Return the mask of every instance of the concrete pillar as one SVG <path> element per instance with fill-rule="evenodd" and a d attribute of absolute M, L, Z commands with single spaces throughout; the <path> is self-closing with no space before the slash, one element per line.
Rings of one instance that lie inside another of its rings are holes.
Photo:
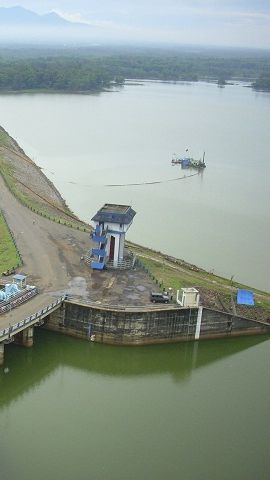
<path fill-rule="evenodd" d="M 124 256 L 124 249 L 125 235 L 122 233 L 121 235 L 120 233 L 119 249 L 119 260 L 123 260 Z"/>
<path fill-rule="evenodd" d="M 195 340 L 199 340 L 200 336 L 200 332 L 201 326 L 202 316 L 203 308 L 201 305 L 198 309 L 197 320 L 195 334 Z"/>
<path fill-rule="evenodd" d="M 0 343 L 0 365 L 1 367 L 4 363 L 4 343 L 2 343 L 4 342 Z"/>
<path fill-rule="evenodd" d="M 114 259 L 114 263 L 113 261 L 114 267 L 117 267 L 119 258 L 119 251 L 120 235 L 118 234 L 114 234 L 115 238 L 115 242 Z"/>
<path fill-rule="evenodd" d="M 30 326 L 22 332 L 22 345 L 26 347 L 32 347 L 33 345 L 33 338 L 34 330 L 33 326 Z"/>
<path fill-rule="evenodd" d="M 109 235 L 107 236 L 108 240 L 105 248 L 107 258 L 109 258 L 110 251 L 111 235 Z"/>
<path fill-rule="evenodd" d="M 21 345 L 27 347 L 32 347 L 33 345 L 33 333 L 34 329 L 33 326 L 31 326 L 25 329 L 26 330 L 21 331 L 15 335 L 14 336 L 14 343 L 17 345 Z"/>

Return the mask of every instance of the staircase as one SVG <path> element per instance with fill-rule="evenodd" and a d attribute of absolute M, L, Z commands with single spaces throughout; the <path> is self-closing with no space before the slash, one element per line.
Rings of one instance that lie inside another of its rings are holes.
<path fill-rule="evenodd" d="M 99 270 L 103 270 L 105 266 L 106 262 L 106 251 L 105 246 L 106 248 L 107 240 L 106 231 L 102 229 L 102 225 L 96 225 L 95 231 L 89 235 L 92 241 L 96 243 L 96 247 L 92 248 L 91 253 L 89 259 L 89 254 L 86 258 L 86 263 L 90 264 L 89 266 L 93 269 Z"/>

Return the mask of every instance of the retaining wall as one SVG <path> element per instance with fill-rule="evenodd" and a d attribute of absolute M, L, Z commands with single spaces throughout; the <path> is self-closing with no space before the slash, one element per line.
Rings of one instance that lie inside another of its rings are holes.
<path fill-rule="evenodd" d="M 198 326 L 199 308 L 169 308 L 135 309 L 114 309 L 78 304 L 65 301 L 61 307 L 46 318 L 45 328 L 81 338 L 109 344 L 126 345 L 138 345 L 158 343 L 168 343 L 201 339 L 270 333 L 270 324 L 255 321 L 239 317 L 235 317 L 228 313 L 202 308 L 201 322 Z"/>

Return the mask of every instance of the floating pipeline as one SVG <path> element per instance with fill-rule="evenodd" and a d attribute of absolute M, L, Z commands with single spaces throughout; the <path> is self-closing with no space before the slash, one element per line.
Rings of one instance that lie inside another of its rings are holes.
<path fill-rule="evenodd" d="M 136 183 L 120 184 L 111 184 L 103 185 L 106 187 L 120 187 L 133 186 L 150 185 L 166 183 L 176 181 L 182 180 L 195 176 L 199 174 L 197 171 L 196 173 L 175 178 L 171 179 L 155 181 L 147 182 Z"/>

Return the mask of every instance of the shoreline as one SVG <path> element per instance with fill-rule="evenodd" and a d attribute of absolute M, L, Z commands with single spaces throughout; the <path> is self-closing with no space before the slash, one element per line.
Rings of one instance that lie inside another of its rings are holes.
<path fill-rule="evenodd" d="M 148 83 L 170 84 L 185 85 L 190 84 L 195 85 L 200 83 L 216 85 L 217 87 L 236 86 L 241 86 L 244 88 L 249 88 L 255 92 L 262 92 L 269 93 L 270 89 L 256 88 L 253 84 L 255 79 L 234 78 L 228 79 L 225 84 L 222 85 L 218 84 L 218 78 L 210 77 L 205 78 L 191 79 L 177 79 L 179 80 L 170 79 L 162 80 L 164 79 L 132 78 L 126 78 L 122 84 L 115 84 L 99 89 L 83 90 L 57 89 L 43 88 L 41 89 L 37 88 L 16 90 L 18 89 L 10 90 L 0 90 L 0 95 L 18 95 L 22 94 L 27 95 L 44 94 L 61 95 L 98 95 L 104 93 L 112 93 L 117 89 L 121 89 L 127 86 L 142 86 Z"/>

